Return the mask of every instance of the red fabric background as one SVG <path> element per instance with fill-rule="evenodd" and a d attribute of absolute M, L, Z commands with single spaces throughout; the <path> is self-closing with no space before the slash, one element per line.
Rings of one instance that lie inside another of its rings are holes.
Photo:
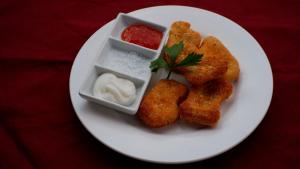
<path fill-rule="evenodd" d="M 249 1 L 230 0 L 226 1 L 208 0 L 166 0 L 162 2 L 153 2 L 149 0 L 132 1 L 108 0 L 57 0 L 33 1 L 1 0 L 0 5 L 0 136 L 0 168 L 7 169 L 19 168 L 23 169 L 40 168 L 119 168 L 128 167 L 151 168 L 210 168 L 214 167 L 231 168 L 295 168 L 299 167 L 300 149 L 300 114 L 299 110 L 300 64 L 299 50 L 300 34 L 300 0 L 268 1 L 253 0 Z M 270 108 L 264 120 L 251 136 L 235 148 L 221 155 L 211 159 L 195 163 L 175 166 L 152 164 L 135 160 L 116 153 L 103 145 L 91 136 L 80 123 L 75 114 L 71 104 L 68 89 L 69 76 L 72 63 L 81 46 L 96 30 L 115 17 L 120 11 L 127 12 L 146 7 L 169 4 L 186 5 L 207 9 L 228 17 L 248 30 L 261 44 L 268 56 L 272 66 L 274 77 L 274 94 Z"/>

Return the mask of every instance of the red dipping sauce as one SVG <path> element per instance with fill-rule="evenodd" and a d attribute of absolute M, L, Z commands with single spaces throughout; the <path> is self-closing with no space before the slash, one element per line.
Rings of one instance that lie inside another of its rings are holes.
<path fill-rule="evenodd" d="M 163 35 L 162 32 L 148 26 L 140 24 L 133 24 L 128 27 L 123 31 L 121 36 L 122 40 L 139 45 L 149 48 L 154 49 L 158 49 Z"/>

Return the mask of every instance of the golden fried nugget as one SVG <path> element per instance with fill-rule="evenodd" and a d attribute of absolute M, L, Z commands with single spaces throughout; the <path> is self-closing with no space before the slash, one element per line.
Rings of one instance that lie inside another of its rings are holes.
<path fill-rule="evenodd" d="M 228 62 L 228 68 L 226 72 L 223 77 L 227 80 L 231 81 L 232 82 L 238 79 L 240 70 L 239 67 L 239 65 L 237 61 L 227 48 L 222 44 L 222 42 L 215 37 L 211 36 L 207 37 L 206 37 L 203 42 L 200 49 L 200 52 L 209 55 L 213 55 L 225 58 Z"/>
<path fill-rule="evenodd" d="M 210 55 L 206 53 L 204 53 L 202 58 L 198 65 L 186 67 L 180 69 L 180 73 L 185 76 L 185 77 L 190 84 L 197 86 L 204 84 L 204 83 L 214 79 L 221 78 L 226 73 L 228 65 L 228 61 L 224 58 L 221 57 L 217 55 Z"/>
<path fill-rule="evenodd" d="M 176 22 L 174 22 L 171 26 L 171 28 L 169 32 L 169 37 L 167 42 L 167 46 L 169 47 L 180 42 L 181 41 L 182 41 L 183 34 L 189 30 L 190 28 L 190 24 L 186 22 L 180 21 Z"/>
<path fill-rule="evenodd" d="M 190 24 L 187 22 L 182 21 L 178 21 L 173 23 L 172 22 L 171 28 L 169 34 L 170 37 L 169 38 L 167 44 L 168 46 L 172 46 L 174 44 L 179 42 L 178 39 L 182 39 L 183 34 L 187 32 L 190 28 Z"/>
<path fill-rule="evenodd" d="M 177 21 L 172 24 L 171 27 L 169 34 L 169 37 L 167 43 L 167 47 L 173 46 L 173 45 L 178 43 L 182 41 L 184 45 L 183 51 L 180 54 L 177 58 L 175 62 L 178 63 L 181 61 L 189 54 L 197 51 L 200 46 L 201 41 L 201 37 L 199 33 L 190 29 L 190 24 L 187 22 L 181 21 Z M 168 56 L 164 56 L 165 60 L 169 61 L 169 58 L 166 57 Z"/>
<path fill-rule="evenodd" d="M 198 125 L 199 126 L 215 126 L 218 121 L 220 117 L 220 107 L 221 103 L 231 95 L 233 88 L 232 84 L 228 81 L 223 79 L 218 79 L 207 82 L 202 85 L 197 87 L 193 86 L 188 95 L 187 99 L 183 101 L 180 105 L 180 118 L 189 123 Z"/>
<path fill-rule="evenodd" d="M 155 128 L 161 127 L 165 126 L 174 122 L 178 119 L 179 115 L 179 111 L 178 104 L 186 95 L 188 90 L 186 86 L 176 81 L 172 80 L 160 80 L 149 92 L 143 99 L 140 106 L 137 114 L 143 123 L 150 127 Z"/>
<path fill-rule="evenodd" d="M 221 56 L 217 55 L 214 53 L 210 53 L 210 50 L 201 50 L 200 45 L 201 41 L 201 37 L 199 33 L 190 29 L 190 24 L 186 22 L 180 21 L 172 23 L 167 44 L 168 48 L 169 47 L 182 41 L 183 41 L 184 47 L 182 51 L 176 59 L 175 63 L 178 63 L 185 59 L 190 53 L 204 54 L 201 61 L 198 65 L 186 67 L 180 67 L 175 70 L 177 70 L 186 77 L 187 80 L 193 85 L 200 85 L 210 80 L 222 77 L 226 73 L 228 64 L 227 60 Z M 210 48 L 210 43 L 206 43 L 205 39 L 202 46 L 206 47 L 207 44 Z M 168 63 L 170 61 L 167 55 L 163 56 Z"/>
<path fill-rule="evenodd" d="M 182 40 L 184 45 L 184 47 L 182 51 L 178 57 L 177 57 L 175 62 L 178 63 L 180 62 L 187 57 L 188 54 L 195 53 L 199 53 L 199 49 L 201 41 L 201 37 L 199 33 L 194 31 L 190 29 L 190 30 L 183 34 Z"/>
<path fill-rule="evenodd" d="M 220 78 L 225 76 L 228 71 L 229 61 L 229 57 L 228 53 L 230 54 L 228 50 L 222 45 L 220 41 L 216 41 L 219 43 L 215 43 L 217 42 L 211 40 L 214 38 L 208 37 L 203 40 L 199 50 L 195 52 L 203 55 L 202 60 L 197 65 L 188 67 L 185 68 L 180 70 L 180 74 L 181 72 L 189 82 L 193 85 L 201 85 L 206 82 L 215 79 Z"/>

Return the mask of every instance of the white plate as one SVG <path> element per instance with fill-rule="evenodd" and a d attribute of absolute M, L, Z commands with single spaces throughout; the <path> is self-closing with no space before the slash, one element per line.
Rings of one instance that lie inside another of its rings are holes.
<path fill-rule="evenodd" d="M 271 68 L 266 55 L 258 43 L 248 32 L 238 25 L 230 20 L 217 14 L 201 9 L 189 7 L 177 6 L 159 6 L 138 10 L 128 14 L 169 27 L 173 21 L 182 20 L 190 22 L 194 30 L 201 32 L 202 35 L 213 35 L 219 38 L 238 60 L 240 64 L 241 72 L 239 81 L 235 85 L 234 96 L 222 106 L 222 116 L 216 128 L 210 129 L 198 129 L 190 127 L 179 121 L 175 124 L 163 129 L 152 130 L 145 127 L 133 116 L 123 114 L 83 100 L 78 94 L 79 89 L 88 72 L 89 67 L 101 47 L 103 39 L 112 26 L 112 21 L 106 24 L 91 36 L 78 53 L 73 65 L 70 77 L 70 92 L 72 103 L 76 113 L 80 120 L 89 132 L 96 138 L 104 144 L 120 153 L 138 159 L 152 162 L 163 163 L 183 163 L 206 159 L 215 156 L 228 150 L 241 142 L 259 125 L 266 113 L 271 100 L 273 88 L 273 81 Z"/>

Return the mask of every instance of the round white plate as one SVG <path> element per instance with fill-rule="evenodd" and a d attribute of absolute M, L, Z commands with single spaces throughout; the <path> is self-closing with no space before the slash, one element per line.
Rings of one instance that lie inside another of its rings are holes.
<path fill-rule="evenodd" d="M 152 162 L 163 163 L 183 163 L 206 159 L 215 156 L 228 150 L 240 143 L 259 125 L 266 113 L 271 100 L 273 88 L 273 81 L 271 68 L 266 55 L 261 47 L 258 43 L 247 31 L 237 24 L 230 20 L 222 16 L 205 10 L 196 8 L 179 6 L 158 6 L 134 11 L 128 14 L 169 27 L 171 23 L 178 20 L 182 20 L 190 22 L 193 30 L 200 31 L 203 36 L 212 35 L 220 39 L 239 61 L 241 72 L 239 81 L 235 85 L 234 96 L 222 105 L 222 116 L 216 128 L 208 129 L 197 129 L 189 126 L 180 121 L 175 124 L 163 129 L 149 129 L 143 126 L 136 117 L 117 112 L 101 106 L 88 102 L 80 97 L 78 93 L 80 87 L 88 72 L 88 70 L 102 45 L 103 38 L 111 29 L 112 25 L 112 21 L 106 24 L 91 36 L 83 46 L 79 52 L 74 62 L 70 77 L 70 93 L 73 106 L 78 117 L 82 123 L 91 134 L 105 145 L 122 154 L 138 159 Z"/>

